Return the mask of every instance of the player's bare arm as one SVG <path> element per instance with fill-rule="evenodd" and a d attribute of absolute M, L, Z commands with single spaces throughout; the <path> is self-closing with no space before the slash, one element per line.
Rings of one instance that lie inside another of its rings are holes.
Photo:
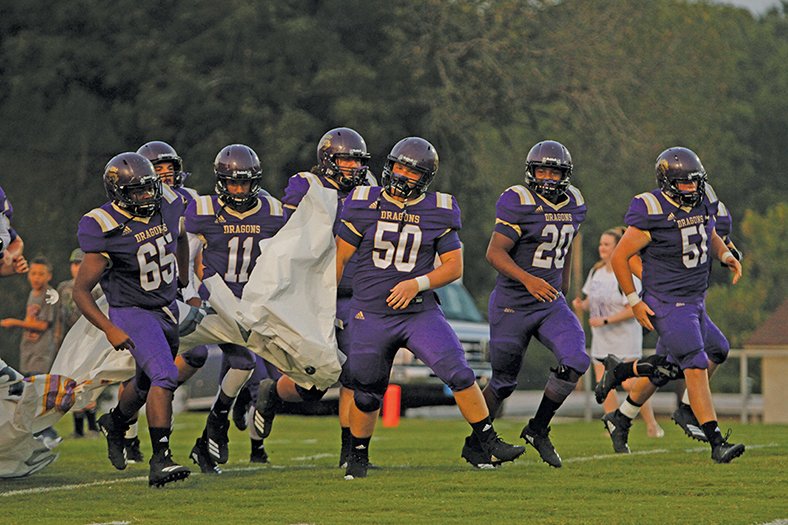
<path fill-rule="evenodd" d="M 90 292 L 100 280 L 103 273 L 107 266 L 108 262 L 104 256 L 98 253 L 86 253 L 83 260 L 76 278 L 73 291 L 73 300 L 84 316 L 95 326 L 103 331 L 111 345 L 117 350 L 135 347 L 128 334 L 111 322 L 98 307 L 95 300 Z"/>
<path fill-rule="evenodd" d="M 335 240 L 337 245 L 336 262 L 336 275 L 337 283 L 339 283 L 344 272 L 344 269 L 347 263 L 356 251 L 357 248 L 344 240 L 337 236 Z"/>
<path fill-rule="evenodd" d="M 391 289 L 391 293 L 387 298 L 387 304 L 395 310 L 406 308 L 419 292 L 444 286 L 462 277 L 463 268 L 462 249 L 457 249 L 440 255 L 441 265 L 427 274 L 416 279 L 410 279 L 400 282 Z"/>
<path fill-rule="evenodd" d="M 655 314 L 646 303 L 638 299 L 635 303 L 636 290 L 629 262 L 631 258 L 639 253 L 651 240 L 648 233 L 633 226 L 629 226 L 614 250 L 611 259 L 611 264 L 622 291 L 627 297 L 630 302 L 634 316 L 641 325 L 649 330 L 654 329 L 648 316 Z"/>
<path fill-rule="evenodd" d="M 510 278 L 521 282 L 534 297 L 541 302 L 551 302 L 558 298 L 559 292 L 551 285 L 546 281 L 529 273 L 520 267 L 512 258 L 509 253 L 514 245 L 514 241 L 502 234 L 497 232 L 493 232 L 488 247 L 486 257 L 488 261 L 497 271 Z"/>
<path fill-rule="evenodd" d="M 716 230 L 713 230 L 711 240 L 711 249 L 716 258 L 726 265 L 733 274 L 731 283 L 736 284 L 742 275 L 742 266 L 740 262 L 732 253 L 721 237 L 717 234 Z"/>

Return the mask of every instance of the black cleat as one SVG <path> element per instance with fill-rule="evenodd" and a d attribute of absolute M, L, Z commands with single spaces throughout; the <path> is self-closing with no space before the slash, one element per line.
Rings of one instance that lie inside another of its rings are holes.
<path fill-rule="evenodd" d="M 480 469 L 492 469 L 497 468 L 501 464 L 499 461 L 493 462 L 490 455 L 485 453 L 476 435 L 472 433 L 472 434 L 466 437 L 461 453 L 461 457 L 474 467 Z"/>
<path fill-rule="evenodd" d="M 730 429 L 726 434 L 726 435 L 722 443 L 712 448 L 712 459 L 718 463 L 729 463 L 734 459 L 742 455 L 745 451 L 745 444 L 736 444 L 728 443 L 727 440 L 730 434 Z"/>
<path fill-rule="evenodd" d="M 673 413 L 671 418 L 684 432 L 690 438 L 703 442 L 708 442 L 708 439 L 702 429 L 689 404 L 679 403 L 678 407 Z"/>
<path fill-rule="evenodd" d="M 245 431 L 248 426 L 248 417 L 249 407 L 251 404 L 251 397 L 249 388 L 244 387 L 240 391 L 235 400 L 232 410 L 232 420 L 238 430 Z"/>
<path fill-rule="evenodd" d="M 129 463 L 140 463 L 144 461 L 144 457 L 141 451 L 140 446 L 140 441 L 138 437 L 132 438 L 124 438 L 124 445 L 126 453 L 127 461 Z"/>
<path fill-rule="evenodd" d="M 189 469 L 174 462 L 171 456 L 171 451 L 168 449 L 162 453 L 154 454 L 150 461 L 149 486 L 161 487 L 168 483 L 173 482 L 187 478 L 191 473 Z"/>
<path fill-rule="evenodd" d="M 535 430 L 532 425 L 533 421 L 532 419 L 523 429 L 520 435 L 529 445 L 536 449 L 543 461 L 553 467 L 558 468 L 562 467 L 562 461 L 555 449 L 549 438 L 550 426 L 542 431 Z"/>
<path fill-rule="evenodd" d="M 348 458 L 348 462 L 344 478 L 346 480 L 351 480 L 359 478 L 366 478 L 369 465 L 368 456 L 351 452 Z"/>
<path fill-rule="evenodd" d="M 98 426 L 106 438 L 108 451 L 108 457 L 113 466 L 119 470 L 124 470 L 128 464 L 127 460 L 124 435 L 128 428 L 116 428 L 111 413 L 107 413 L 98 418 Z"/>
<path fill-rule="evenodd" d="M 521 446 L 512 445 L 505 442 L 495 433 L 491 433 L 489 438 L 485 442 L 480 441 L 480 446 L 484 454 L 489 457 L 492 464 L 508 462 L 513 461 L 525 452 L 525 447 Z"/>
<path fill-rule="evenodd" d="M 630 419 L 625 416 L 617 409 L 616 411 L 606 414 L 601 418 L 611 438 L 615 453 L 631 453 L 628 444 L 628 435 L 632 422 Z"/>
<path fill-rule="evenodd" d="M 222 464 L 227 463 L 229 456 L 228 438 L 229 420 L 222 420 L 209 415 L 203 436 L 207 447 L 207 451 L 211 458 L 217 463 Z"/>
<path fill-rule="evenodd" d="M 617 385 L 614 370 L 616 366 L 623 362 L 619 358 L 612 354 L 609 354 L 604 360 L 605 371 L 600 379 L 597 383 L 594 390 L 595 399 L 598 404 L 602 404 L 608 395 L 610 391 L 614 389 Z"/>
<path fill-rule="evenodd" d="M 275 392 L 276 386 L 276 381 L 272 379 L 268 378 L 261 381 L 258 388 L 258 396 L 255 409 L 253 422 L 256 431 L 259 436 L 264 439 L 269 436 L 279 403 L 278 398 Z"/>
<path fill-rule="evenodd" d="M 258 447 L 253 447 L 250 456 L 250 463 L 267 464 L 269 459 L 268 455 L 263 444 Z"/>
<path fill-rule="evenodd" d="M 221 474 L 222 470 L 210 456 L 207 449 L 207 445 L 204 439 L 201 437 L 196 440 L 195 444 L 190 453 L 190 458 L 199 466 L 200 470 L 203 474 Z"/>

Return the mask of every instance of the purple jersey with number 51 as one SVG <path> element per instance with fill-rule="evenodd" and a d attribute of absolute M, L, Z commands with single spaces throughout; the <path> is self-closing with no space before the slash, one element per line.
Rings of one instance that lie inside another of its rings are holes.
<path fill-rule="evenodd" d="M 712 256 L 710 249 L 712 232 L 715 228 L 719 202 L 711 186 L 706 184 L 705 196 L 700 204 L 692 208 L 680 207 L 658 189 L 634 196 L 625 217 L 626 224 L 650 233 L 651 241 L 641 252 L 643 264 L 643 290 L 667 303 L 702 297 L 708 287 Z"/>
<path fill-rule="evenodd" d="M 244 212 L 239 212 L 223 205 L 217 195 L 198 197 L 188 204 L 185 215 L 185 231 L 199 236 L 203 242 L 204 279 L 217 274 L 225 281 L 236 297 L 240 297 L 260 253 L 259 244 L 260 240 L 272 237 L 285 225 L 285 216 L 281 203 L 276 199 L 269 196 L 258 198 L 258 202 L 250 209 Z"/>
<path fill-rule="evenodd" d="M 496 203 L 496 222 L 494 230 L 512 240 L 514 244 L 509 254 L 517 265 L 534 276 L 544 279 L 557 290 L 561 290 L 565 258 L 576 234 L 585 218 L 587 209 L 582 194 L 573 186 L 569 186 L 565 200 L 555 204 L 522 185 L 515 185 L 503 192 Z M 521 309 L 525 307 L 546 306 L 531 295 L 523 284 L 500 273 L 496 281 L 495 295 L 497 303 L 502 306 Z"/>
<path fill-rule="evenodd" d="M 357 248 L 356 254 L 358 263 L 352 284 L 353 290 L 352 308 L 378 313 L 395 314 L 416 312 L 437 307 L 434 291 L 426 292 L 403 310 L 394 310 L 385 303 L 391 289 L 399 282 L 427 274 L 435 268 L 435 256 L 461 248 L 461 244 L 457 232 L 461 227 L 460 210 L 455 198 L 447 193 L 429 192 L 409 202 L 406 206 L 386 195 L 381 187 L 362 186 L 354 189 L 345 202 L 341 217 L 342 223 L 338 235 L 344 240 Z"/>
<path fill-rule="evenodd" d="M 149 218 L 134 217 L 109 202 L 83 215 L 79 223 L 77 235 L 80 247 L 85 253 L 99 253 L 108 258 L 110 265 L 101 277 L 101 286 L 111 307 L 139 307 L 147 309 L 154 309 L 169 305 L 176 299 L 177 289 L 176 247 L 185 204 L 182 197 L 163 184 L 160 211 Z"/>

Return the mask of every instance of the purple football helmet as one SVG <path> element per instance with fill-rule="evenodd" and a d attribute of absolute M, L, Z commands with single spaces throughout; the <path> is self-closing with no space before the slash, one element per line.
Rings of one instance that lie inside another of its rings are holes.
<path fill-rule="evenodd" d="M 185 177 L 182 170 L 183 166 L 182 160 L 173 147 L 167 143 L 162 141 L 151 141 L 140 147 L 137 152 L 145 157 L 155 166 L 160 163 L 165 162 L 169 162 L 173 164 L 174 172 L 174 178 L 173 187 L 182 187 Z"/>
<path fill-rule="evenodd" d="M 216 178 L 215 191 L 229 207 L 238 211 L 245 211 L 253 207 L 257 200 L 257 195 L 261 191 L 262 171 L 258 156 L 250 147 L 240 144 L 233 144 L 224 147 L 217 155 L 214 161 L 214 170 Z M 249 181 L 249 190 L 242 193 L 233 193 L 228 190 L 228 182 L 241 183 Z"/>
<path fill-rule="evenodd" d="M 530 189 L 554 203 L 563 196 L 570 184 L 573 166 L 571 156 L 567 148 L 557 141 L 545 140 L 534 145 L 527 154 L 525 182 Z M 561 178 L 557 181 L 540 179 L 536 179 L 535 172 L 537 168 L 550 168 L 558 170 L 561 174 Z"/>
<path fill-rule="evenodd" d="M 692 150 L 682 147 L 672 147 L 662 152 L 657 158 L 655 167 L 656 171 L 656 179 L 662 192 L 681 205 L 693 207 L 701 202 L 705 194 L 705 183 L 707 179 L 707 174 L 699 158 Z M 692 183 L 697 182 L 696 190 L 681 190 L 677 187 L 679 183 Z"/>
<path fill-rule="evenodd" d="M 368 169 L 367 162 L 371 157 L 367 150 L 366 143 L 359 133 L 349 128 L 343 127 L 333 129 L 325 133 L 318 143 L 317 150 L 317 164 L 320 174 L 331 178 L 336 181 L 342 190 L 348 191 L 356 186 L 365 184 Z M 358 168 L 340 168 L 336 161 L 341 158 L 358 160 L 362 165 Z"/>
<path fill-rule="evenodd" d="M 140 154 L 132 152 L 126 152 L 115 156 L 107 164 L 104 170 L 103 179 L 104 185 L 107 195 L 117 206 L 138 217 L 151 217 L 159 210 L 162 194 L 161 182 L 153 166 L 149 160 Z"/>
<path fill-rule="evenodd" d="M 393 147 L 386 160 L 381 178 L 381 184 L 389 194 L 401 196 L 406 199 L 415 198 L 426 192 L 428 187 L 434 178 L 439 166 L 439 157 L 433 145 L 423 138 L 417 137 L 409 137 L 401 140 Z M 396 162 L 421 173 L 421 178 L 414 184 L 409 178 L 393 173 L 393 167 Z"/>

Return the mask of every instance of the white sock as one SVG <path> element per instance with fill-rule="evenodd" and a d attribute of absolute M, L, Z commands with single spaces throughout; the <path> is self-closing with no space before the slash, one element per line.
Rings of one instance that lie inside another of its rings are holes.
<path fill-rule="evenodd" d="M 635 419 L 639 413 L 641 407 L 635 405 L 631 403 L 626 399 L 622 404 L 619 409 L 621 413 L 630 419 Z"/>
<path fill-rule="evenodd" d="M 235 398 L 238 394 L 253 372 L 253 370 L 247 370 L 229 369 L 222 380 L 221 387 L 221 391 L 230 398 Z"/>
<path fill-rule="evenodd" d="M 125 438 L 128 439 L 132 439 L 137 437 L 138 435 L 138 422 L 136 421 L 132 424 L 131 424 L 129 428 L 125 434 Z"/>
<path fill-rule="evenodd" d="M 690 403 L 688 391 L 686 388 L 683 394 L 681 402 L 685 404 L 689 405 Z"/>

